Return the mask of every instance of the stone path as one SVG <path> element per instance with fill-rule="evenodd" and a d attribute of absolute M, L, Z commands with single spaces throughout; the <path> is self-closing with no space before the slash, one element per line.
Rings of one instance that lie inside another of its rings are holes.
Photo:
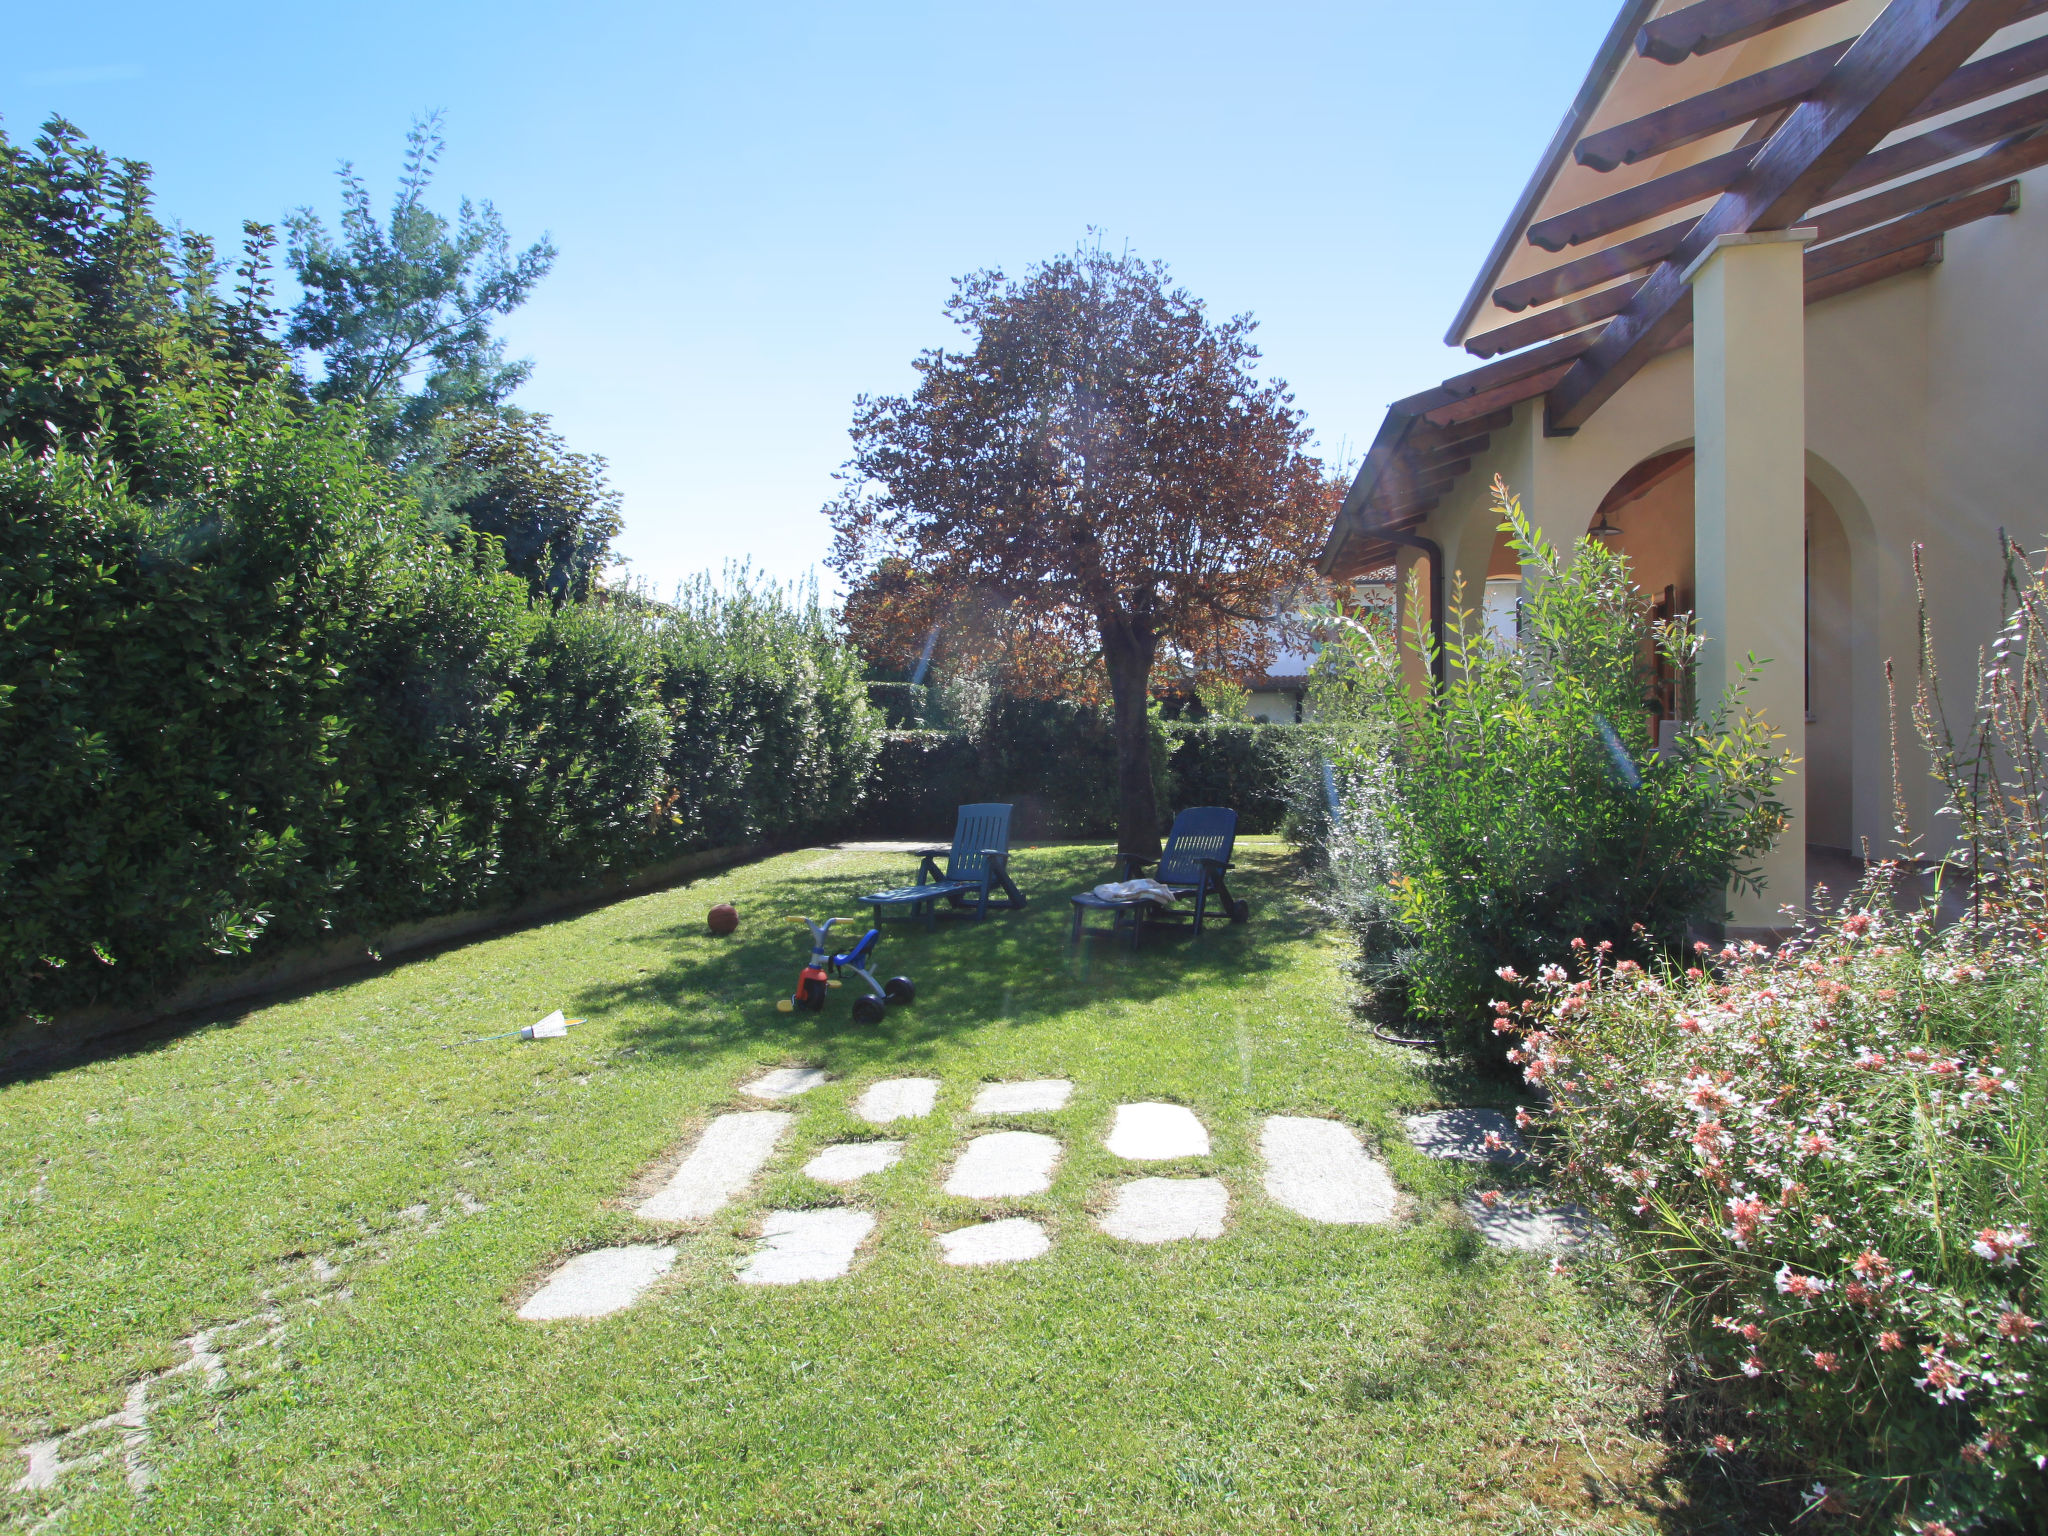
<path fill-rule="evenodd" d="M 900 1119 L 922 1118 L 930 1114 L 935 1104 L 939 1081 L 928 1078 L 905 1078 L 880 1081 L 870 1086 L 855 1103 L 853 1112 L 872 1124 L 885 1125 Z"/>
<path fill-rule="evenodd" d="M 947 1194 L 981 1200 L 1021 1197 L 1041 1193 L 1050 1188 L 1052 1175 L 1062 1149 L 1057 1139 L 1034 1132 L 1005 1131 L 980 1135 L 968 1143 L 943 1187 Z"/>
<path fill-rule="evenodd" d="M 1431 1157 L 1516 1166 L 1529 1162 L 1527 1148 L 1515 1127 L 1512 1117 L 1495 1109 L 1459 1108 L 1408 1116 L 1403 1122 L 1410 1142 L 1418 1150 Z"/>
<path fill-rule="evenodd" d="M 905 1142 L 887 1140 L 883 1141 L 840 1143 L 825 1148 L 804 1165 L 802 1172 L 807 1176 L 828 1184 L 847 1185 L 891 1167 L 902 1158 Z"/>
<path fill-rule="evenodd" d="M 1489 1190 L 1464 1198 L 1462 1206 L 1487 1244 L 1508 1252 L 1560 1254 L 1581 1251 L 1612 1239 L 1612 1232 L 1581 1205 L 1557 1201 L 1539 1189 L 1508 1192 Z M 1510 1116 L 1502 1111 L 1478 1108 L 1456 1108 L 1405 1117 L 1404 1124 L 1412 1144 L 1429 1157 L 1519 1168 L 1533 1161 Z"/>
<path fill-rule="evenodd" d="M 1022 1261 L 1037 1258 L 1050 1250 L 1050 1238 L 1039 1223 L 1025 1218 L 1011 1218 L 964 1228 L 938 1236 L 944 1264 L 963 1267 L 984 1266 Z"/>
<path fill-rule="evenodd" d="M 1178 1104 L 1146 1102 L 1118 1106 L 1106 1145 L 1115 1156 L 1131 1160 L 1156 1161 L 1208 1156 L 1211 1149 L 1208 1133 L 1190 1109 Z"/>
<path fill-rule="evenodd" d="M 1339 1121 L 1323 1118 L 1271 1116 L 1262 1123 L 1261 1150 L 1267 1165 L 1264 1186 L 1273 1201 L 1298 1215 L 1326 1224 L 1374 1224 L 1394 1221 L 1399 1205 L 1399 1191 L 1385 1167 L 1365 1150 L 1351 1128 Z"/>
<path fill-rule="evenodd" d="M 756 1080 L 742 1086 L 740 1091 L 754 1097 L 769 1100 L 779 1100 L 800 1095 L 831 1080 L 823 1069 L 811 1067 L 790 1067 L 772 1070 Z"/>
<path fill-rule="evenodd" d="M 1128 1182 L 1119 1188 L 1114 1206 L 1097 1223 L 1106 1234 L 1130 1242 L 1153 1244 L 1189 1239 L 1216 1239 L 1222 1237 L 1229 1196 L 1224 1184 L 1214 1178 L 1188 1179 L 1148 1178 Z"/>
<path fill-rule="evenodd" d="M 649 1286 L 669 1270 L 678 1254 L 674 1246 L 632 1245 L 577 1254 L 565 1262 L 517 1311 L 521 1320 L 536 1321 L 603 1317 L 630 1307 Z"/>
<path fill-rule="evenodd" d="M 762 1245 L 737 1275 L 739 1283 L 751 1285 L 788 1285 L 834 1279 L 846 1274 L 859 1247 L 875 1228 L 876 1218 L 868 1212 L 845 1208 L 770 1212 L 762 1223 Z"/>
<path fill-rule="evenodd" d="M 1075 1086 L 1069 1079 L 1050 1079 L 988 1084 L 978 1092 L 971 1106 L 974 1113 L 985 1114 L 1053 1112 L 1065 1106 Z"/>
<path fill-rule="evenodd" d="M 787 1112 L 765 1110 L 731 1113 L 715 1118 L 663 1189 L 642 1202 L 634 1213 L 644 1221 L 689 1222 L 708 1219 L 745 1190 L 769 1160 L 781 1138 L 797 1117 Z"/>

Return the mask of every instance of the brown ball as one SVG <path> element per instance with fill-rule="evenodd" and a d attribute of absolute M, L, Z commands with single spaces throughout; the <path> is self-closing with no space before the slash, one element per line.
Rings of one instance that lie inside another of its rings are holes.
<path fill-rule="evenodd" d="M 729 935 L 736 930 L 739 920 L 736 908 L 727 902 L 712 906 L 707 915 L 708 927 L 714 935 Z"/>

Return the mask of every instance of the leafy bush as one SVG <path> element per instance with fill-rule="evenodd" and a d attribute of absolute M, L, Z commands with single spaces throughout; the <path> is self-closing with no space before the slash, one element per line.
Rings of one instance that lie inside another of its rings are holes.
<path fill-rule="evenodd" d="M 936 710 L 927 685 L 902 682 L 871 681 L 866 686 L 868 701 L 882 712 L 886 728 L 893 730 L 931 729 L 936 727 Z"/>
<path fill-rule="evenodd" d="M 365 452 L 354 420 L 263 386 L 223 395 L 208 409 L 162 400 L 136 418 L 161 499 L 137 500 L 113 465 L 81 455 L 0 449 L 0 1008 L 7 1018 L 159 992 L 194 969 L 269 946 L 499 902 L 687 851 L 760 837 L 805 837 L 847 821 L 875 749 L 854 657 L 816 605 L 746 581 L 693 587 L 675 607 L 630 600 L 536 612 L 490 538 L 431 534 Z"/>
<path fill-rule="evenodd" d="M 1624 558 L 1589 537 L 1568 556 L 1541 538 L 1498 480 L 1497 508 L 1528 576 L 1519 643 L 1504 646 L 1479 627 L 1454 592 L 1447 631 L 1446 681 L 1440 690 L 1412 689 L 1401 666 L 1401 651 L 1373 621 L 1340 612 L 1325 616 L 1337 635 L 1322 664 L 1345 675 L 1318 696 L 1344 695 L 1350 714 L 1378 726 L 1354 737 L 1343 764 L 1355 795 L 1366 785 L 1378 800 L 1355 829 L 1385 840 L 1375 855 L 1390 866 L 1386 897 L 1412 944 L 1401 965 L 1414 1009 L 1474 1029 L 1498 966 L 1532 968 L 1576 936 L 1611 942 L 1639 958 L 1681 942 L 1690 919 L 1720 916 L 1722 891 L 1754 878 L 1743 862 L 1767 849 L 1782 823 L 1783 808 L 1769 797 L 1783 770 L 1763 721 L 1739 708 L 1739 687 L 1663 756 L 1653 754 L 1650 711 L 1655 661 L 1683 676 L 1700 642 L 1683 623 L 1652 623 Z M 1425 675 L 1437 658 L 1418 589 L 1405 647 Z"/>
<path fill-rule="evenodd" d="M 1565 1182 L 1615 1228 L 1634 1271 L 1659 1289 L 1693 1373 L 1731 1420 L 1716 1452 L 1752 1455 L 1776 1476 L 1797 1475 L 1811 1515 L 1840 1516 L 1864 1530 L 1891 1519 L 1930 1536 L 2002 1518 L 2024 1525 L 2048 1505 L 2048 1331 L 2042 1324 L 2044 1266 L 2038 1236 L 2048 1228 L 2048 955 L 2044 795 L 2048 795 L 2048 571 L 2012 564 L 2013 612 L 1982 671 L 1973 728 L 1959 744 L 1944 724 L 1927 649 L 1914 713 L 1962 832 L 1953 857 L 1971 871 L 1967 918 L 1940 930 L 1933 902 L 1900 916 L 1896 867 L 1882 864 L 1840 913 L 1776 953 L 1730 947 L 1654 974 L 1580 945 L 1576 980 L 1551 966 L 1519 1005 L 1494 1005 L 1530 1081 L 1549 1089 Z"/>

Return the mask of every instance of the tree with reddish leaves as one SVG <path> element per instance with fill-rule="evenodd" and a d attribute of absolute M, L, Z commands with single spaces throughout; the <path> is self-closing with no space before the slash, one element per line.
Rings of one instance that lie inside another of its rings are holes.
<path fill-rule="evenodd" d="M 1257 379 L 1249 316 L 1209 324 L 1202 303 L 1170 283 L 1165 265 L 1086 246 L 1033 267 L 1016 283 L 993 269 L 959 279 L 946 311 L 972 341 L 966 351 L 929 350 L 913 364 L 922 378 L 912 395 L 857 399 L 843 493 L 825 509 L 836 530 L 831 565 L 850 582 L 849 618 L 870 655 L 915 654 L 935 626 L 954 657 L 993 662 L 1004 685 L 1019 691 L 1086 696 L 1106 674 L 1119 758 L 1120 850 L 1150 859 L 1160 848 L 1146 712 L 1154 668 L 1164 658 L 1194 674 L 1261 671 L 1271 661 L 1275 617 L 1312 578 L 1310 566 L 1335 504 L 1285 382 Z"/>

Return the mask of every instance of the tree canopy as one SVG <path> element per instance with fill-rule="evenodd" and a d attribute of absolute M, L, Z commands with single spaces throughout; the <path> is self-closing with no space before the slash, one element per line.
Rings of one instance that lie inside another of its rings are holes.
<path fill-rule="evenodd" d="M 1008 685 L 1022 692 L 1080 691 L 1106 680 L 1116 714 L 1123 850 L 1147 856 L 1159 846 L 1146 715 L 1152 673 L 1163 653 L 1193 673 L 1260 669 L 1271 657 L 1276 613 L 1311 577 L 1309 561 L 1330 515 L 1330 491 L 1284 381 L 1259 379 L 1250 316 L 1210 323 L 1201 302 L 1172 284 L 1164 264 L 1087 245 L 1033 267 L 1017 283 L 990 269 L 959 280 L 946 310 L 972 341 L 965 351 L 930 350 L 914 361 L 921 381 L 911 395 L 857 399 L 844 490 L 826 509 L 836 531 L 832 562 L 852 586 L 849 616 L 862 643 L 881 656 L 913 656 L 936 625 L 954 654 L 993 662 Z"/>
<path fill-rule="evenodd" d="M 419 450 L 433 423 L 452 411 L 501 405 L 532 372 L 530 360 L 507 360 L 505 343 L 491 334 L 492 321 L 517 309 L 551 268 L 557 251 L 546 235 L 515 256 L 503 220 L 492 202 L 461 199 L 454 226 L 424 201 L 444 145 L 438 113 L 414 122 L 388 223 L 379 223 L 367 188 L 351 163 L 340 168 L 343 204 L 337 239 L 310 208 L 300 208 L 287 219 L 289 262 L 303 291 L 286 336 L 291 345 L 321 353 L 325 376 L 313 387 L 317 398 L 352 402 L 371 412 L 377 441 L 394 458 Z"/>

